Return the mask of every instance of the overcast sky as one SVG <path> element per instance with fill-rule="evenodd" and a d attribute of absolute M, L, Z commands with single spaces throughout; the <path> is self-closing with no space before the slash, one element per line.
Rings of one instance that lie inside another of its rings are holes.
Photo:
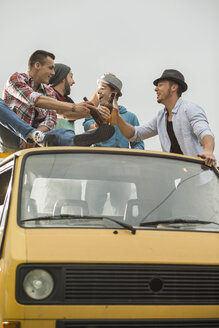
<path fill-rule="evenodd" d="M 96 80 L 105 72 L 113 72 L 123 81 L 123 96 L 120 100 L 120 104 L 125 106 L 128 110 L 136 113 L 141 124 L 153 118 L 163 106 L 156 103 L 156 96 L 154 91 L 153 80 L 159 77 L 165 68 L 172 68 L 180 70 L 184 75 L 189 89 L 182 97 L 203 107 L 206 111 L 211 128 L 215 134 L 216 142 L 215 154 L 219 163 L 219 131 L 218 127 L 219 117 L 218 101 L 219 51 L 219 0 L 213 0 L 68 0 L 0 0 L 1 10 L 0 30 L 1 42 L 1 62 L 0 91 L 1 95 L 6 79 L 16 71 L 25 73 L 29 56 L 37 49 L 42 49 L 53 52 L 56 56 L 56 62 L 64 63 L 71 66 L 76 83 L 73 87 L 71 95 L 75 102 L 81 102 L 84 96 L 90 97 L 96 87 Z M 145 141 L 145 148 L 151 150 L 161 150 L 158 136 Z M 82 119 L 76 123 L 76 132 L 82 132 Z"/>

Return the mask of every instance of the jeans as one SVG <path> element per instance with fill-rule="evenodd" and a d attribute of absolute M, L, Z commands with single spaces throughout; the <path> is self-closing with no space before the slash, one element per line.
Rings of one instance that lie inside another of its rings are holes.
<path fill-rule="evenodd" d="M 0 98 L 0 151 L 3 152 L 13 152 L 19 149 L 20 147 L 20 138 L 24 140 L 26 140 L 27 139 L 29 134 L 35 130 L 34 128 L 29 125 L 24 121 L 7 106 L 4 101 Z"/>
<path fill-rule="evenodd" d="M 23 120 L 6 105 L 4 101 L 0 97 L 0 152 L 14 152 L 20 149 L 20 139 L 27 141 L 29 135 L 35 131 L 36 129 L 29 125 Z M 56 140 L 57 146 L 74 146 L 74 142 L 73 140 L 75 135 L 74 131 L 70 129 L 61 128 L 56 130 L 51 130 L 45 134 L 51 134 L 56 136 Z"/>
<path fill-rule="evenodd" d="M 64 128 L 60 128 L 58 129 L 52 130 L 48 132 L 46 132 L 46 135 L 48 135 L 50 134 L 55 136 L 56 137 L 55 142 L 55 146 L 74 146 L 74 138 L 75 134 L 73 130 Z"/>

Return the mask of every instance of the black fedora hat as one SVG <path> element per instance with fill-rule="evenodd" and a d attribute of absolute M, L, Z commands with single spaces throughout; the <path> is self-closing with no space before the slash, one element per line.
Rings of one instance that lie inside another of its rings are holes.
<path fill-rule="evenodd" d="M 179 71 L 172 69 L 165 69 L 161 77 L 157 79 L 152 83 L 156 86 L 157 86 L 160 81 L 163 80 L 170 80 L 175 82 L 181 86 L 182 88 L 182 92 L 184 92 L 186 91 L 188 87 L 186 83 L 185 84 L 184 76 Z"/>

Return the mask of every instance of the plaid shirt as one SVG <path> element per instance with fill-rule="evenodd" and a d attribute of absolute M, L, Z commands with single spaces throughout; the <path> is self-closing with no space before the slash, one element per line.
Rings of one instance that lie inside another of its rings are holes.
<path fill-rule="evenodd" d="M 43 84 L 40 85 L 37 91 L 34 91 L 34 82 L 32 78 L 28 75 L 24 73 L 18 73 L 16 72 L 10 77 L 6 83 L 5 87 L 3 91 L 3 99 L 8 106 L 23 120 L 28 124 L 36 128 L 40 126 L 45 126 L 49 129 L 55 128 L 57 118 L 56 111 L 54 110 L 43 109 L 35 106 L 35 104 L 41 95 L 48 96 L 57 99 L 53 88 Z"/>

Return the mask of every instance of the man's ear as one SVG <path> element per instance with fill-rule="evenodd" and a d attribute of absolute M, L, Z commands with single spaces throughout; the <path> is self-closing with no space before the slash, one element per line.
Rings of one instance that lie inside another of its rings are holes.
<path fill-rule="evenodd" d="M 175 83 L 173 84 L 172 85 L 172 89 L 173 91 L 177 91 L 177 90 L 179 87 L 180 86 L 176 83 Z"/>
<path fill-rule="evenodd" d="M 39 70 L 41 66 L 40 62 L 35 62 L 34 66 L 36 70 Z"/>

